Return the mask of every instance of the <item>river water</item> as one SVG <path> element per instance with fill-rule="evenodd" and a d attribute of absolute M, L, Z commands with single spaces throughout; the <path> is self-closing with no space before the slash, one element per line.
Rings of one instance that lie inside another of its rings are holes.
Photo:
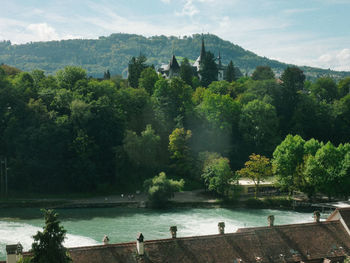
<path fill-rule="evenodd" d="M 267 225 L 267 216 L 271 214 L 275 215 L 275 224 L 291 224 L 312 221 L 312 213 L 301 213 L 293 211 L 284 211 L 265 209 L 236 209 L 214 208 L 207 209 L 197 208 L 192 209 L 188 208 L 174 209 L 162 211 L 148 209 L 126 208 L 90 208 L 86 209 L 58 209 L 59 217 L 64 227 L 67 231 L 67 238 L 64 246 L 71 247 L 101 244 L 102 237 L 106 234 L 109 236 L 111 243 L 121 242 L 134 241 L 138 232 L 142 232 L 146 240 L 165 238 L 170 238 L 169 227 L 176 224 L 178 230 L 177 234 L 179 237 L 188 236 L 212 234 L 218 233 L 217 223 L 223 220 L 226 225 L 225 232 L 233 232 L 242 227 L 262 226 Z M 39 209 L 27 208 L 18 208 L 14 209 L 0 209 L 0 259 L 5 260 L 5 248 L 6 244 L 14 244 L 20 242 L 23 246 L 25 251 L 29 250 L 33 241 L 32 237 L 37 231 L 41 231 L 44 224 L 43 216 Z"/>

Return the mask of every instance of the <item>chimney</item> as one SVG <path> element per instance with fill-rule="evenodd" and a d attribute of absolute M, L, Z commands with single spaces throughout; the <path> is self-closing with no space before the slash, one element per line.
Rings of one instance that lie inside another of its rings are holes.
<path fill-rule="evenodd" d="M 23 248 L 21 244 L 19 242 L 18 244 L 10 245 L 6 245 L 7 258 L 6 263 L 16 263 L 21 257 Z"/>
<path fill-rule="evenodd" d="M 109 241 L 110 241 L 108 236 L 106 235 L 104 235 L 103 240 L 102 240 L 104 244 L 104 245 L 108 245 Z"/>
<path fill-rule="evenodd" d="M 224 234 L 225 232 L 225 223 L 223 222 L 219 222 L 218 225 L 219 234 Z"/>
<path fill-rule="evenodd" d="M 274 215 L 269 215 L 268 218 L 268 226 L 271 227 L 274 225 L 274 218 L 275 220 Z"/>
<path fill-rule="evenodd" d="M 170 229 L 169 228 L 172 238 L 176 238 L 177 232 L 177 226 L 171 226 Z"/>
<path fill-rule="evenodd" d="M 320 221 L 320 212 L 318 211 L 314 211 L 314 221 L 315 223 L 319 223 Z"/>
<path fill-rule="evenodd" d="M 144 255 L 144 241 L 143 243 L 144 237 L 143 235 L 140 231 L 137 235 L 137 243 L 136 241 L 137 245 L 136 243 L 137 247 L 137 251 L 140 256 Z"/>

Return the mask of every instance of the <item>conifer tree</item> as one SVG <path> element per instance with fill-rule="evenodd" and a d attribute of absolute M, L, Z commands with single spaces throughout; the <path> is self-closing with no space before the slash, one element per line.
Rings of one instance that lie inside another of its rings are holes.
<path fill-rule="evenodd" d="M 180 71 L 180 76 L 183 81 L 187 84 L 192 86 L 192 84 L 193 72 L 192 67 L 187 58 L 183 58 L 185 59 L 181 62 Z"/>
<path fill-rule="evenodd" d="M 144 55 L 139 55 L 137 58 L 133 57 L 132 58 L 129 63 L 128 66 L 128 81 L 131 87 L 136 88 L 138 88 L 138 82 L 141 75 L 141 72 L 147 67 L 145 64 L 145 63 L 147 59 Z"/>
<path fill-rule="evenodd" d="M 200 72 L 201 80 L 201 85 L 204 85 L 202 86 L 207 87 L 211 82 L 216 81 L 217 81 L 218 75 L 218 70 L 217 65 L 215 61 L 214 54 L 209 51 L 204 53 L 206 54 L 205 55 L 202 62 L 201 63 L 201 68 L 199 74 Z"/>
<path fill-rule="evenodd" d="M 34 242 L 32 245 L 32 250 L 33 258 L 31 259 L 31 263 L 66 263 L 71 262 L 71 259 L 66 248 L 62 244 L 65 238 L 66 232 L 58 219 L 58 214 L 51 210 L 43 210 L 45 219 L 45 225 L 42 232 L 38 231 L 36 235 L 33 236 Z"/>
<path fill-rule="evenodd" d="M 232 60 L 231 60 L 227 67 L 226 72 L 225 70 L 224 80 L 229 81 L 227 82 L 231 82 L 235 80 L 235 70 Z"/>

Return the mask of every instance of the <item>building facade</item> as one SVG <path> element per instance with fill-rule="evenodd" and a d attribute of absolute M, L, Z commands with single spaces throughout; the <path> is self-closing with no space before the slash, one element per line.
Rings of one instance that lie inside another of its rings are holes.
<path fill-rule="evenodd" d="M 179 76 L 180 72 L 180 68 L 179 64 L 176 59 L 174 53 L 169 63 L 161 65 L 158 69 L 158 73 L 161 74 L 164 78 L 168 79 L 177 76 Z M 201 79 L 200 71 L 201 71 L 206 53 L 204 39 L 202 36 L 201 49 L 200 54 L 193 64 L 192 63 L 192 68 L 194 75 Z M 222 65 L 221 56 L 219 51 L 219 54 L 217 58 L 216 57 L 216 61 L 218 72 L 217 80 L 224 80 L 224 72 L 225 74 L 226 67 Z"/>

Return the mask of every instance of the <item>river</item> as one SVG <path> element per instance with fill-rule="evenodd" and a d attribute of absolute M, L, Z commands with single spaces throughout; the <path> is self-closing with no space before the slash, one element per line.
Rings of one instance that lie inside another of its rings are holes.
<path fill-rule="evenodd" d="M 147 240 L 170 237 L 169 227 L 173 225 L 177 226 L 178 231 L 177 233 L 178 237 L 210 234 L 215 234 L 218 232 L 217 227 L 218 222 L 224 221 L 226 225 L 225 232 L 233 232 L 242 227 L 262 226 L 267 225 L 267 216 L 271 214 L 275 215 L 275 224 L 291 224 L 312 221 L 312 213 L 301 213 L 293 211 L 285 211 L 266 209 L 237 209 L 215 208 L 206 209 L 198 208 L 190 208 L 174 209 L 162 211 L 148 209 L 126 208 L 90 208 L 86 209 L 58 209 L 59 217 L 64 227 L 67 231 L 67 238 L 64 246 L 71 247 L 100 244 L 102 239 L 105 234 L 109 236 L 111 243 L 133 241 L 135 240 L 137 232 L 142 232 Z M 37 231 L 42 230 L 44 223 L 43 217 L 39 209 L 29 208 L 15 208 L 11 209 L 0 209 L 0 259 L 5 260 L 5 248 L 6 244 L 14 244 L 20 241 L 23 246 L 25 251 L 29 250 L 33 241 L 32 237 Z"/>

